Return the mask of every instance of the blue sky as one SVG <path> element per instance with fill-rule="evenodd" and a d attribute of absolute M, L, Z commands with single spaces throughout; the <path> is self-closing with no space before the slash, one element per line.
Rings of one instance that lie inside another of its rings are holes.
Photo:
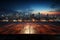
<path fill-rule="evenodd" d="M 56 9 L 53 9 L 55 7 L 57 9 L 59 9 L 60 8 L 60 2 L 58 0 L 54 1 L 56 0 L 0 0 L 0 8 L 2 8 L 2 7 L 7 9 L 18 10 L 22 11 L 20 10 L 25 11 L 26 9 L 31 10 L 29 9 L 36 11 L 52 11 Z M 51 9 L 51 6 L 54 7 L 52 8 Z M 53 5 L 54 3 L 54 6 L 52 6 Z M 58 6 L 58 4 L 59 4 L 59 5 Z M 58 8 L 58 7 L 59 7 L 59 8 Z"/>

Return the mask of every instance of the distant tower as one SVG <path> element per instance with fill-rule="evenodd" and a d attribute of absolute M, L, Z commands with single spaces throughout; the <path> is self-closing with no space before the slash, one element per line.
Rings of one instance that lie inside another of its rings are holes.
<path fill-rule="evenodd" d="M 34 16 L 36 15 L 32 14 L 30 15 L 30 19 L 34 19 Z"/>
<path fill-rule="evenodd" d="M 32 14 L 31 17 L 34 18 L 34 14 Z"/>
<path fill-rule="evenodd" d="M 46 15 L 46 20 L 49 20 L 49 14 Z"/>
<path fill-rule="evenodd" d="M 41 17 L 40 18 L 41 15 L 39 11 L 38 15 L 39 21 Z"/>

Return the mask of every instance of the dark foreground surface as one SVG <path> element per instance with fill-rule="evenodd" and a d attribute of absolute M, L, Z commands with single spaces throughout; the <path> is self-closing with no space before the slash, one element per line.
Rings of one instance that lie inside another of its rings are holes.
<path fill-rule="evenodd" d="M 18 39 L 23 40 L 60 40 L 60 22 L 48 22 L 50 23 L 46 22 L 34 22 L 36 23 L 30 22 L 31 23 L 25 22 L 21 22 L 23 23 L 18 22 L 12 23 L 14 22 L 1 22 L 0 25 L 0 40 L 20 40 Z"/>

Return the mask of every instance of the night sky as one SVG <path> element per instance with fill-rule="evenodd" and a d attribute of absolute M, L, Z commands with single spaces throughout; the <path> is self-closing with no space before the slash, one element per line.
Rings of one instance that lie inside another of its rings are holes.
<path fill-rule="evenodd" d="M 49 11 L 59 11 L 60 13 L 60 1 L 58 0 L 0 0 L 0 8 L 4 8 L 14 10 L 20 12 L 20 11 L 24 11 L 28 10 L 29 11 L 30 10 L 36 12 Z"/>

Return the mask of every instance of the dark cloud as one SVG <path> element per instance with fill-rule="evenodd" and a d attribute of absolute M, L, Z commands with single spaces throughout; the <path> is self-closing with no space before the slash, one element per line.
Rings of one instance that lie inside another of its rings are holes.
<path fill-rule="evenodd" d="M 54 0 L 51 2 L 53 2 L 51 6 L 51 8 L 55 10 L 55 11 L 59 11 L 60 13 L 60 1 L 58 0 Z"/>
<path fill-rule="evenodd" d="M 42 8 L 45 7 L 47 10 L 49 6 L 50 8 L 55 9 L 56 11 L 59 11 L 60 8 L 60 1 L 59 0 L 0 0 L 0 8 L 7 8 L 7 9 L 18 10 L 20 9 L 21 10 L 29 9 L 30 10 L 30 6 L 32 6 L 38 8 L 39 9 L 39 8 Z M 43 6 L 42 5 L 43 5 Z M 38 7 L 39 6 L 39 7 Z M 42 7 L 41 6 L 42 6 Z M 45 6 L 46 6 L 46 7 Z M 50 6 L 51 6 L 51 7 Z"/>

